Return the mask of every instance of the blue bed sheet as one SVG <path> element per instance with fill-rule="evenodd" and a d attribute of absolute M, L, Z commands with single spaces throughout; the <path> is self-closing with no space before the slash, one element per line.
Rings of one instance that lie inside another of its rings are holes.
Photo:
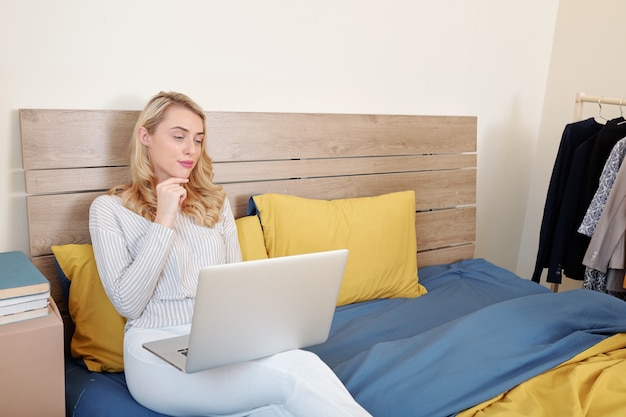
<path fill-rule="evenodd" d="M 146 408 L 136 402 L 127 389 L 124 373 L 106 373 L 90 372 L 81 362 L 68 359 L 65 366 L 66 382 L 66 416 L 113 417 L 168 417 Z"/>
<path fill-rule="evenodd" d="M 326 343 L 309 348 L 329 364 L 357 400 L 376 417 L 429 416 L 448 416 L 488 399 L 570 358 L 613 333 L 626 331 L 626 302 L 584 289 L 555 294 L 543 287 L 481 259 L 473 259 L 453 264 L 428 267 L 419 270 L 420 280 L 430 292 L 416 299 L 384 299 L 340 307 L 336 311 L 329 339 Z M 68 398 L 75 417 L 92 416 L 158 416 L 135 403 L 126 389 L 122 374 L 93 374 L 71 365 L 67 374 Z"/>

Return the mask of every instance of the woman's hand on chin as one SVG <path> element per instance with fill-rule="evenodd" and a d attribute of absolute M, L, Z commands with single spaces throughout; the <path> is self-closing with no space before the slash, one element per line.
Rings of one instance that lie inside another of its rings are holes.
<path fill-rule="evenodd" d="M 187 192 L 183 185 L 188 182 L 188 178 L 177 178 L 173 177 L 159 183 L 156 187 L 157 199 L 157 210 L 154 222 L 167 227 L 171 227 L 176 217 L 176 214 L 180 206 L 186 197 Z"/>

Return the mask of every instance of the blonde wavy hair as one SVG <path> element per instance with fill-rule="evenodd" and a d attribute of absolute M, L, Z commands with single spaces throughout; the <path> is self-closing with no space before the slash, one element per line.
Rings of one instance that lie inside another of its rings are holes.
<path fill-rule="evenodd" d="M 152 135 L 157 127 L 162 121 L 168 108 L 173 105 L 185 107 L 198 115 L 202 120 L 204 131 L 206 132 L 206 116 L 202 108 L 187 96 L 183 94 L 174 92 L 161 92 L 150 99 L 138 119 L 129 145 L 130 161 L 131 183 L 118 185 L 109 190 L 108 194 L 120 196 L 125 207 L 151 221 L 155 220 L 157 204 L 156 191 L 157 180 L 148 153 L 148 148 L 139 140 L 138 131 L 142 126 Z M 220 213 L 226 197 L 222 187 L 213 183 L 213 172 L 212 161 L 206 150 L 207 141 L 203 139 L 201 147 L 201 155 L 189 178 L 189 182 L 183 185 L 188 193 L 181 207 L 182 212 L 192 217 L 199 225 L 212 227 L 220 220 Z"/>

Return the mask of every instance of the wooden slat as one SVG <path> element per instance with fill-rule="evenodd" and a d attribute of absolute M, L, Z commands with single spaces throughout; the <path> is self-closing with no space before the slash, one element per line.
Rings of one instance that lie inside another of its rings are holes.
<path fill-rule="evenodd" d="M 464 207 L 437 211 L 420 212 L 416 214 L 416 234 L 418 251 L 423 251 L 455 245 L 462 243 L 474 243 L 476 235 L 476 207 Z"/>
<path fill-rule="evenodd" d="M 128 145 L 139 111 L 49 110 L 33 110 L 21 109 L 20 114 L 20 126 L 21 130 L 23 166 L 26 170 L 39 169 L 75 168 L 102 166 L 119 166 L 128 164 Z"/>
<path fill-rule="evenodd" d="M 407 190 L 416 190 L 416 207 L 418 211 L 428 210 L 434 208 L 447 208 L 462 205 L 468 205 L 475 204 L 476 193 L 475 180 L 476 170 L 440 171 L 357 176 L 291 180 L 283 181 L 249 182 L 223 185 L 230 198 L 235 216 L 239 217 L 245 214 L 248 202 L 250 196 L 262 193 L 273 193 L 290 194 L 308 198 L 321 199 L 332 199 L 369 196 Z"/>
<path fill-rule="evenodd" d="M 476 117 L 378 115 L 322 114 L 209 112 L 207 116 L 209 145 L 209 152 L 216 161 L 266 160 L 300 158 L 323 158 L 343 156 L 368 156 L 476 152 Z"/>
<path fill-rule="evenodd" d="M 297 178 L 310 178 L 324 176 L 359 175 L 366 174 L 408 172 L 452 169 L 471 168 L 476 166 L 476 154 L 452 154 L 448 155 L 421 155 L 386 157 L 375 157 L 290 160 L 269 161 L 225 162 L 214 164 L 215 182 L 222 183 Z"/>
<path fill-rule="evenodd" d="M 253 181 L 264 181 L 295 178 L 310 178 L 324 176 L 332 176 L 406 172 L 469 168 L 476 167 L 476 154 L 453 154 L 451 155 L 430 155 L 364 158 L 348 158 L 313 160 L 256 161 L 215 164 L 215 182 L 222 183 Z M 115 185 L 128 182 L 129 174 L 128 167 L 98 167 L 92 168 L 58 169 L 34 170 L 25 172 L 26 192 L 30 194 L 38 194 L 106 190 Z"/>
<path fill-rule="evenodd" d="M 25 172 L 26 192 L 32 194 L 58 193 L 84 191 L 105 190 L 110 188 L 115 185 L 129 182 L 129 171 L 128 167 L 108 167 L 104 168 L 90 168 L 35 170 Z"/>
<path fill-rule="evenodd" d="M 94 198 L 102 193 L 95 192 L 91 193 L 33 196 L 27 196 L 27 206 L 29 229 L 30 255 L 34 257 L 51 254 L 50 246 L 72 243 L 86 243 L 90 242 L 88 226 L 88 215 L 89 207 Z"/>
<path fill-rule="evenodd" d="M 456 262 L 465 259 L 470 259 L 474 257 L 475 245 L 473 244 L 468 244 L 436 250 L 418 253 L 417 257 L 418 267 L 418 274 L 419 272 L 419 267 Z"/>
<path fill-rule="evenodd" d="M 422 116 L 268 113 L 222 112 L 207 112 L 208 132 L 207 136 L 209 153 L 216 162 L 257 160 L 298 159 L 395 155 L 476 152 L 476 118 L 467 116 Z M 26 170 L 127 165 L 128 156 L 127 148 L 139 111 L 50 110 L 42 109 L 21 109 L 20 116 L 22 143 L 23 165 Z"/>

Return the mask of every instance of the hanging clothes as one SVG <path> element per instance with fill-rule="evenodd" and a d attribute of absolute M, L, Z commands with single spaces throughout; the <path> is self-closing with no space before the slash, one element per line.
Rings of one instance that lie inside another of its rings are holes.
<path fill-rule="evenodd" d="M 548 267 L 547 282 L 554 283 L 561 283 L 563 275 L 579 280 L 584 280 L 586 267 L 582 262 L 591 237 L 579 233 L 578 229 L 598 187 L 600 175 L 611 151 L 617 142 L 626 136 L 626 124 L 621 124 L 623 118 L 612 119 L 603 125 L 592 118 L 567 125 L 564 131 L 552 176 L 545 207 L 540 234 L 540 241 L 536 264 L 532 279 L 539 283 L 542 270 Z"/>
<path fill-rule="evenodd" d="M 599 186 L 600 179 L 603 168 L 617 142 L 626 136 L 626 124 L 621 123 L 625 120 L 620 117 L 608 121 L 598 133 L 593 143 L 590 154 L 587 158 L 587 165 L 582 173 L 582 188 L 569 191 L 577 196 L 571 206 L 564 209 L 572 211 L 571 222 L 564 225 L 563 232 L 565 236 L 566 247 L 562 262 L 564 273 L 570 278 L 584 280 L 585 268 L 582 261 L 590 241 L 589 237 L 579 233 L 578 229 Z"/>
<path fill-rule="evenodd" d="M 564 129 L 557 154 L 550 181 L 544 209 L 539 239 L 539 246 L 535 268 L 532 278 L 534 282 L 539 282 L 543 269 L 548 267 L 553 248 L 558 217 L 562 206 L 567 181 L 571 168 L 574 152 L 579 145 L 593 137 L 602 129 L 603 125 L 599 123 L 593 118 L 568 124 Z M 548 281 L 560 283 L 560 275 L 556 281 Z"/>

